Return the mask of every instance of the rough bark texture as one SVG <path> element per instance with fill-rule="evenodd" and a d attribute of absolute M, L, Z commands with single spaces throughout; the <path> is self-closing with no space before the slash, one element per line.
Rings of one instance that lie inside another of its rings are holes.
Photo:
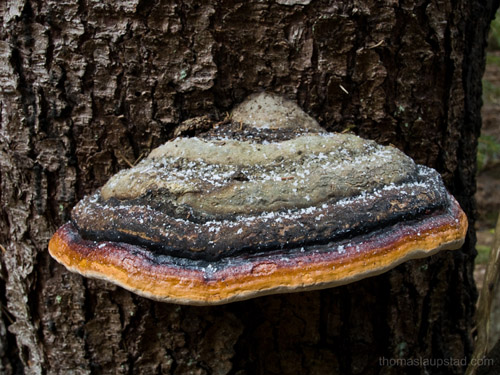
<path fill-rule="evenodd" d="M 0 3 L 0 238 L 2 260 L 0 340 L 0 372 L 36 374 L 332 374 L 424 374 L 424 367 L 382 367 L 379 358 L 462 358 L 472 351 L 471 325 L 476 293 L 472 275 L 474 252 L 474 185 L 476 139 L 480 129 L 480 96 L 486 31 L 498 1 L 339 1 L 281 0 L 265 2 L 128 0 L 119 2 L 90 0 L 12 0 Z M 132 163 L 169 138 L 180 120 L 208 113 L 221 116 L 250 93 L 264 89 L 281 93 L 294 100 L 329 130 L 349 130 L 385 144 L 393 143 L 420 163 L 436 168 L 469 216 L 471 228 L 467 242 L 461 251 L 440 253 L 430 259 L 409 262 L 384 275 L 344 287 L 317 292 L 273 296 L 212 308 L 184 307 L 146 300 L 106 283 L 86 279 L 70 273 L 49 258 L 46 246 L 55 228 L 67 220 L 71 207 L 82 197 L 105 183 L 109 176 Z M 432 373 L 463 373 L 462 366 L 427 368 Z"/>

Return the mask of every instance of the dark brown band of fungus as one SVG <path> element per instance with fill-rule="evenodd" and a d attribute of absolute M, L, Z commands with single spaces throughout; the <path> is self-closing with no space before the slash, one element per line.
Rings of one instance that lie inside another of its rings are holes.
<path fill-rule="evenodd" d="M 57 231 L 48 246 L 52 256 L 71 270 L 86 276 L 106 279 L 149 298 L 185 304 L 219 304 L 266 294 L 323 288 L 347 283 L 385 271 L 409 259 L 430 255 L 440 250 L 459 248 L 463 242 L 467 226 L 467 219 L 454 198 L 448 194 L 438 173 L 432 169 L 419 165 L 394 147 L 379 145 L 350 134 L 327 133 L 295 104 L 267 94 L 252 97 L 233 111 L 232 118 L 219 123 L 211 122 L 209 117 L 189 120 L 180 127 L 184 133 L 206 131 L 196 137 L 178 137 L 153 150 L 148 157 L 134 167 L 117 173 L 98 192 L 81 200 L 72 211 L 72 220 Z"/>
<path fill-rule="evenodd" d="M 242 254 L 212 262 L 161 255 L 140 246 L 110 241 L 97 242 L 83 239 L 73 224 L 68 223 L 60 228 L 52 238 L 49 247 L 52 256 L 70 270 L 86 276 L 110 281 L 140 295 L 153 299 L 173 303 L 198 305 L 221 304 L 271 294 L 318 289 L 342 285 L 382 273 L 410 259 L 425 257 L 446 249 L 454 249 L 461 246 L 467 229 L 467 218 L 452 196 L 450 205 L 419 220 L 402 221 L 385 228 L 351 238 L 320 245 L 314 245 L 285 250 L 278 249 L 264 253 Z"/>
<path fill-rule="evenodd" d="M 416 220 L 447 208 L 450 204 L 448 195 L 436 171 L 419 165 L 418 173 L 412 181 L 386 186 L 368 193 L 364 192 L 356 196 L 322 202 L 319 206 L 259 213 L 255 215 L 228 215 L 208 220 L 195 210 L 189 210 L 187 218 L 176 216 L 174 207 L 151 203 L 149 196 L 125 202 L 115 199 L 103 200 L 98 193 L 82 200 L 73 212 L 74 224 L 83 238 L 98 241 L 111 241 L 124 242 L 146 247 L 155 253 L 177 257 L 210 261 L 241 254 L 268 251 L 276 249 L 289 249 L 347 239 L 384 228 L 400 221 Z"/>

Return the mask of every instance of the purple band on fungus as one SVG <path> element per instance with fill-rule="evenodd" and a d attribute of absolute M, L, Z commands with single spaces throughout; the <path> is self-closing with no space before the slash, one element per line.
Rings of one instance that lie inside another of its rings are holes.
<path fill-rule="evenodd" d="M 325 288 L 348 283 L 384 272 L 409 259 L 424 257 L 445 249 L 456 249 L 462 245 L 467 227 L 467 219 L 457 202 L 445 189 L 438 173 L 432 169 L 419 165 L 393 147 L 379 145 L 352 135 L 327 133 L 294 104 L 275 97 L 264 94 L 248 99 L 234 113 L 231 121 L 216 127 L 206 119 L 189 122 L 213 128 L 198 137 L 175 139 L 156 149 L 136 167 L 119 172 L 97 193 L 81 200 L 72 212 L 72 220 L 56 232 L 48 245 L 51 255 L 70 270 L 86 276 L 108 280 L 148 298 L 175 303 L 200 305 L 225 303 L 268 294 Z"/>

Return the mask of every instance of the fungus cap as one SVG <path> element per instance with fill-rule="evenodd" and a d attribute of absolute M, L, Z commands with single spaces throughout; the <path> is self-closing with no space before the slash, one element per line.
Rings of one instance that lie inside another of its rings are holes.
<path fill-rule="evenodd" d="M 458 249 L 463 243 L 467 227 L 467 219 L 457 202 L 446 190 L 438 173 L 432 169 L 418 164 L 392 146 L 382 146 L 354 135 L 324 132 L 316 122 L 293 103 L 269 94 L 251 96 L 233 112 L 232 119 L 196 137 L 174 139 L 152 151 L 149 156 L 134 167 L 117 173 L 96 193 L 81 200 L 72 211 L 72 219 L 56 232 L 48 245 L 51 255 L 70 270 L 86 276 L 107 280 L 146 297 L 167 302 L 198 305 L 220 304 L 269 294 L 326 288 L 345 284 L 384 272 L 409 259 L 425 257 L 445 249 Z"/>

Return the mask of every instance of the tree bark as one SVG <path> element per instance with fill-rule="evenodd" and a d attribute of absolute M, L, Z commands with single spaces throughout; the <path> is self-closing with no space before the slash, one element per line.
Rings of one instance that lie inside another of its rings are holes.
<path fill-rule="evenodd" d="M 0 222 L 1 266 L 0 373 L 8 374 L 333 374 L 464 373 L 461 365 L 390 367 L 383 359 L 464 359 L 472 353 L 472 318 L 477 295 L 472 275 L 475 254 L 474 207 L 476 141 L 480 130 L 481 83 L 486 32 L 499 0 L 385 1 L 280 0 L 263 2 L 144 0 L 111 1 L 69 0 L 12 0 L 0 4 Z M 342 287 L 314 292 L 272 296 L 216 307 L 188 307 L 150 301 L 105 282 L 90 280 L 71 273 L 48 257 L 47 242 L 57 227 L 69 219 L 70 210 L 78 200 L 104 184 L 108 178 L 172 137 L 178 122 L 204 113 L 222 116 L 249 94 L 263 90 L 278 92 L 295 101 L 330 131 L 349 130 L 384 144 L 392 143 L 422 164 L 436 168 L 469 217 L 470 229 L 462 250 L 443 252 L 426 260 L 410 261 L 383 275 Z"/>

